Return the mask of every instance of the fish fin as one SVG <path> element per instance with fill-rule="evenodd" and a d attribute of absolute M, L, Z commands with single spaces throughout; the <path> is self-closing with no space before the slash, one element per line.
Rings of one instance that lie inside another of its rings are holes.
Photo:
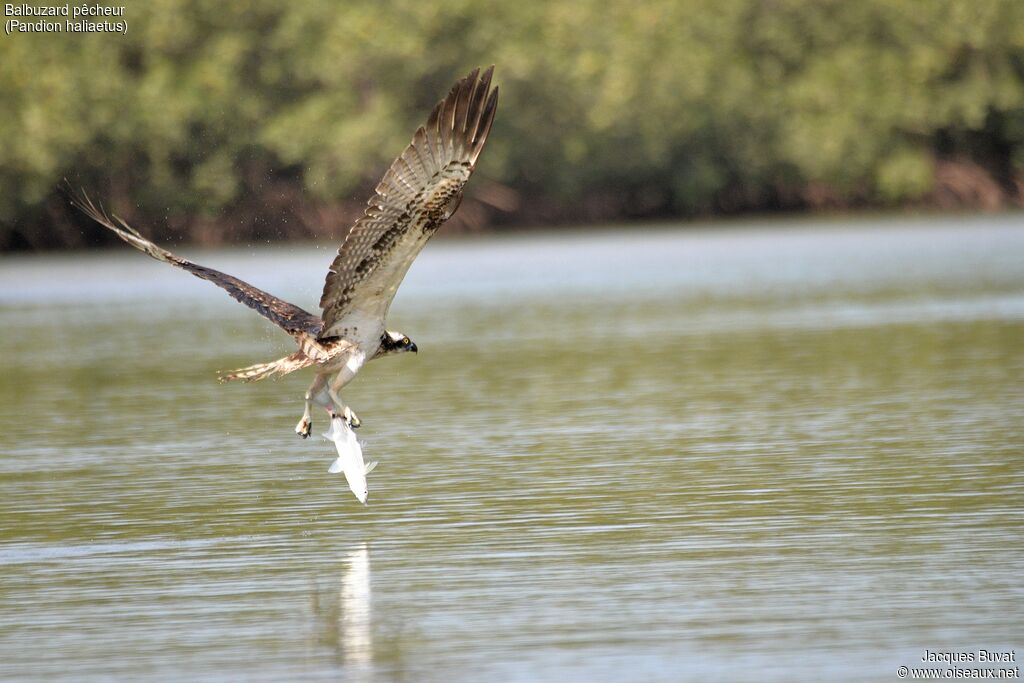
<path fill-rule="evenodd" d="M 343 471 L 342 459 L 339 457 L 333 462 L 328 471 L 331 474 L 335 474 Z"/>
<path fill-rule="evenodd" d="M 379 461 L 372 461 L 365 465 L 365 474 L 368 474 L 377 467 Z"/>

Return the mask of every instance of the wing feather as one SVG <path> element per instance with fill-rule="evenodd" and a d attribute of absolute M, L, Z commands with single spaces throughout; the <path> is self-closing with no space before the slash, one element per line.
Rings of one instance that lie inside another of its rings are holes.
<path fill-rule="evenodd" d="M 112 231 L 124 241 L 155 259 L 183 269 L 202 279 L 209 281 L 226 291 L 233 298 L 251 308 L 292 335 L 303 333 L 316 335 L 319 331 L 322 323 L 319 317 L 230 275 L 195 263 L 175 255 L 148 240 L 117 216 L 110 217 L 83 192 L 77 196 L 72 193 L 71 200 L 73 205 L 95 221 Z"/>
<path fill-rule="evenodd" d="M 452 131 L 463 131 L 467 130 L 467 118 L 468 110 L 473 89 L 477 81 L 475 71 L 471 74 L 471 80 L 468 84 L 464 84 L 457 100 L 453 116 L 453 122 Z M 453 136 L 453 142 L 455 143 L 457 152 L 461 152 L 465 140 L 460 136 Z"/>
<path fill-rule="evenodd" d="M 346 236 L 329 270 L 320 303 L 323 313 L 323 326 L 319 338 L 344 337 L 350 332 L 346 320 L 353 315 L 383 323 L 392 300 L 410 265 L 433 234 L 455 210 L 485 142 L 496 112 L 498 89 L 490 87 L 493 70 L 491 66 L 481 75 L 477 69 L 455 84 L 447 96 L 434 107 L 425 125 L 417 129 L 411 142 L 391 166 L 375 189 L 365 211 Z"/>
<path fill-rule="evenodd" d="M 492 125 L 497 106 L 497 87 L 492 92 L 482 113 L 478 122 L 477 130 L 473 140 L 473 146 L 471 160 L 474 164 L 485 144 Z"/>

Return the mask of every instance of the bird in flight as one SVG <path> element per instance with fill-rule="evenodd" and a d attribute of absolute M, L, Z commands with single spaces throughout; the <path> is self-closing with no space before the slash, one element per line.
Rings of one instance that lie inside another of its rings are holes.
<path fill-rule="evenodd" d="M 226 290 L 233 297 L 277 325 L 294 338 L 299 349 L 286 357 L 222 374 L 220 380 L 254 381 L 314 366 L 316 375 L 305 394 L 305 411 L 295 430 L 303 439 L 311 435 L 311 407 L 314 403 L 326 409 L 332 418 L 342 416 L 352 428 L 359 427 L 359 419 L 340 397 L 339 391 L 352 380 L 367 361 L 394 354 L 418 350 L 406 334 L 386 329 L 385 322 L 391 303 L 409 267 L 431 237 L 458 208 L 466 185 L 484 146 L 496 112 L 499 88 L 491 86 L 493 66 L 481 73 L 476 69 L 454 85 L 447 96 L 434 107 L 425 125 L 416 130 L 411 143 L 391 165 L 368 202 L 364 214 L 352 226 L 329 269 L 320 302 L 321 316 L 317 316 L 232 276 L 181 258 L 148 240 L 116 215 L 108 215 L 83 193 L 71 200 L 74 205 L 132 246 L 158 260 L 183 269 Z"/>

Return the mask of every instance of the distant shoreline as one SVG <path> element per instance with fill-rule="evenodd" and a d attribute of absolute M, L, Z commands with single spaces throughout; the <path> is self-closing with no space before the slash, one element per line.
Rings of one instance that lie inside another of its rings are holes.
<path fill-rule="evenodd" d="M 440 231 L 441 238 L 459 235 L 568 230 L 604 226 L 674 223 L 728 224 L 760 220 L 811 220 L 830 217 L 855 219 L 888 216 L 965 215 L 1011 213 L 1024 210 L 1024 182 L 1012 188 L 1002 186 L 974 167 L 947 165 L 937 172 L 935 188 L 922 200 L 888 205 L 859 201 L 817 188 L 817 195 L 810 188 L 798 198 L 724 210 L 673 212 L 663 207 L 632 207 L 628 196 L 595 193 L 579 198 L 562 200 L 550 197 L 530 197 L 524 192 L 488 181 L 472 184 L 462 207 Z M 298 187 L 265 197 L 249 196 L 216 216 L 184 214 L 154 217 L 126 200 L 112 200 L 93 189 L 85 188 L 108 208 L 155 241 L 177 245 L 206 247 L 266 243 L 341 240 L 350 225 L 361 215 L 366 204 L 356 201 L 311 205 Z M 118 242 L 105 230 L 72 208 L 64 194 L 56 191 L 33 218 L 13 225 L 0 225 L 0 253 L 75 251 L 108 246 Z"/>
<path fill-rule="evenodd" d="M 681 216 L 664 215 L 659 216 L 552 222 L 521 222 L 503 221 L 476 225 L 454 219 L 444 226 L 434 238 L 443 241 L 541 233 L 570 235 L 588 232 L 605 232 L 628 229 L 647 230 L 730 230 L 765 224 L 805 226 L 809 229 L 821 229 L 822 225 L 834 223 L 845 225 L 883 221 L 971 220 L 992 217 L 1019 215 L 1024 230 L 1024 208 L 1014 205 L 1003 206 L 997 209 L 981 210 L 975 207 L 949 208 L 918 204 L 913 206 L 749 211 L 736 213 Z M 180 233 L 169 233 L 165 230 L 147 230 L 148 226 L 140 224 L 140 229 L 154 240 L 177 247 L 208 248 L 222 247 L 277 246 L 292 244 L 335 244 L 340 242 L 357 213 L 351 211 L 352 219 L 336 226 L 332 224 L 320 230 L 283 231 L 276 235 L 266 232 L 253 237 L 244 231 L 226 231 L 196 239 L 189 239 Z M 121 242 L 110 238 L 105 231 L 93 231 L 95 235 L 76 244 L 0 249 L 0 255 L 39 253 L 72 253 L 117 247 Z M 64 227 L 65 234 L 74 232 L 85 219 L 74 215 Z"/>

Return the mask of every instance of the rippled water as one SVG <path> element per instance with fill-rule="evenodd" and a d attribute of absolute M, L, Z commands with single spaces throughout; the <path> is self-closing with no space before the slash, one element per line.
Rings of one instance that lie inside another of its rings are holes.
<path fill-rule="evenodd" d="M 928 650 L 1024 649 L 1024 228 L 1012 217 L 842 224 L 756 225 L 715 230 L 641 230 L 432 243 L 412 270 L 392 312 L 391 326 L 412 335 L 421 353 L 372 363 L 346 393 L 363 420 L 364 451 L 382 463 L 370 477 L 370 505 L 362 508 L 328 467 L 334 456 L 331 443 L 294 437 L 307 375 L 252 385 L 218 385 L 214 372 L 286 354 L 290 340 L 209 285 L 122 248 L 102 254 L 0 260 L 0 677 L 10 679 L 460 681 L 896 680 L 896 670 Z M 196 253 L 194 257 L 313 309 L 331 251 L 308 248 Z"/>

